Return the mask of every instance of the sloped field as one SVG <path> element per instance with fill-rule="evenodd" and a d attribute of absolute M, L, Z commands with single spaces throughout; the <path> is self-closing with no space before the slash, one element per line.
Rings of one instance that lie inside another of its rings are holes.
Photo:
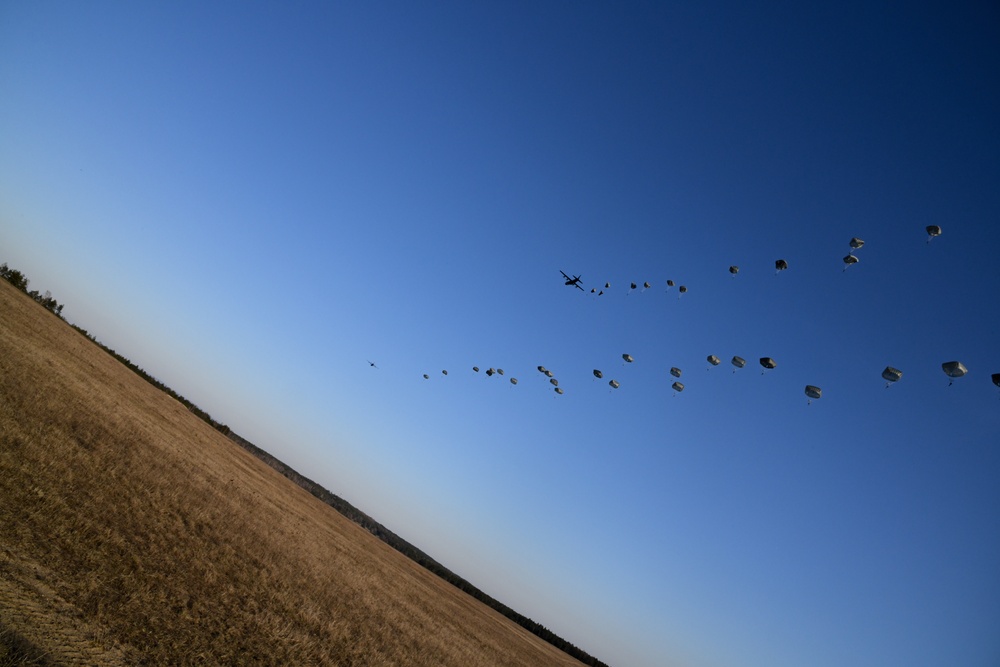
<path fill-rule="evenodd" d="M 57 664 L 80 665 L 456 665 L 576 665 L 580 664 L 405 558 L 289 481 L 195 417 L 178 402 L 148 384 L 25 295 L 0 280 L 0 635 L 16 636 Z"/>

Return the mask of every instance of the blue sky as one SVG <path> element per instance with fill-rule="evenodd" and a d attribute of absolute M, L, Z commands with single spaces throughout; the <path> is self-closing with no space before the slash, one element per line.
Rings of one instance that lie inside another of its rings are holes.
<path fill-rule="evenodd" d="M 995 665 L 1000 661 L 1000 393 L 989 377 L 999 371 L 1000 205 L 1000 12 L 990 3 L 491 3 L 5 3 L 0 4 L 0 257 L 66 306 L 63 313 L 246 437 L 341 495 L 491 594 L 614 666 L 695 665 L 704 667 Z M 951 386 L 940 364 L 960 360 L 970 371 Z M 852 236 L 866 240 L 856 265 L 843 269 Z M 537 366 L 551 368 L 566 394 L 557 397 Z M 889 364 L 905 374 L 888 389 L 879 374 Z M 582 276 L 584 292 L 563 285 L 559 270 Z M 673 366 L 682 368 L 683 393 L 671 390 Z M 822 387 L 822 399 L 807 402 L 806 384 Z M 763 374 L 757 359 L 768 356 L 779 366 Z M 749 362 L 736 373 L 727 361 L 736 354 Z M 944 231 L 929 243 L 924 228 L 933 223 Z M 503 367 L 504 377 L 472 371 Z"/>

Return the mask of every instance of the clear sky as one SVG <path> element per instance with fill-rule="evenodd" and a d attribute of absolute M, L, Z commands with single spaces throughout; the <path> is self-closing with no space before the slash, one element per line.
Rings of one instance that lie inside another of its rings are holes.
<path fill-rule="evenodd" d="M 993 2 L 650 2 L 89 2 L 0 2 L 0 257 L 66 306 L 64 314 L 247 438 L 358 506 L 477 586 L 615 667 L 860 667 L 1000 664 L 1000 395 L 989 376 L 1000 371 L 1000 9 Z M 954 359 L 970 371 L 951 385 L 940 364 Z M 851 237 L 863 238 L 857 264 L 843 269 Z M 557 396 L 537 366 L 550 368 L 566 393 Z M 565 285 L 559 271 L 582 276 L 584 292 Z M 887 365 L 904 371 L 890 388 L 880 376 Z M 671 390 L 670 367 L 682 369 L 683 393 Z M 808 403 L 806 384 L 822 387 L 822 398 Z M 736 373 L 728 361 L 736 354 L 749 362 Z M 774 357 L 778 367 L 763 373 L 760 357 Z M 944 230 L 928 243 L 926 225 Z"/>

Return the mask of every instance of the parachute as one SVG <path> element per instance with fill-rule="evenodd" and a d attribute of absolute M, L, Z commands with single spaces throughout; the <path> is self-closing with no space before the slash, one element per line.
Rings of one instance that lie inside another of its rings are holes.
<path fill-rule="evenodd" d="M 556 394 L 562 395 L 564 392 L 561 388 L 557 387 L 554 390 Z"/>
<path fill-rule="evenodd" d="M 510 377 L 510 383 L 513 385 L 517 385 L 518 382 L 517 379 L 512 377 L 511 379 Z"/>
<path fill-rule="evenodd" d="M 713 355 L 708 355 L 707 359 L 708 363 L 712 366 L 717 366 L 722 362 L 717 356 Z"/>
<path fill-rule="evenodd" d="M 492 368 L 490 368 L 486 371 L 486 375 L 491 377 L 495 372 L 496 371 Z"/>
<path fill-rule="evenodd" d="M 731 362 L 734 367 L 734 373 L 737 369 L 741 369 L 745 366 L 746 362 L 743 358 L 738 356 L 734 356 L 731 361 Z"/>
<path fill-rule="evenodd" d="M 598 379 L 602 379 L 603 378 L 603 374 L 600 370 L 594 369 L 593 372 L 594 376 Z"/>
<path fill-rule="evenodd" d="M 667 282 L 668 290 L 675 285 L 674 281 L 669 279 L 665 282 Z"/>
<path fill-rule="evenodd" d="M 623 360 L 628 363 L 632 363 L 634 361 L 633 357 L 629 354 L 626 353 L 622 355 Z"/>
<path fill-rule="evenodd" d="M 478 373 L 480 369 L 479 368 L 478 366 L 474 366 L 473 368 L 474 372 L 476 372 Z"/>
<path fill-rule="evenodd" d="M 544 373 L 546 373 L 546 370 L 544 366 L 539 365 L 537 368 L 539 372 Z"/>
<path fill-rule="evenodd" d="M 651 286 L 649 282 L 644 282 L 643 285 L 643 291 L 650 288 Z"/>
<path fill-rule="evenodd" d="M 806 385 L 805 389 L 805 393 L 809 399 L 809 404 L 814 399 L 820 399 L 822 395 L 822 391 L 819 387 L 811 385 Z"/>
<path fill-rule="evenodd" d="M 960 361 L 951 361 L 942 364 L 942 368 L 946 375 L 953 380 L 949 384 L 950 387 L 954 379 L 962 377 L 968 372 L 966 367 Z"/>
<path fill-rule="evenodd" d="M 739 267 L 735 265 L 731 265 L 729 268 L 729 272 L 734 276 L 738 274 L 739 270 Z"/>
<path fill-rule="evenodd" d="M 1000 373 L 995 373 L 991 375 L 991 379 L 994 384 L 998 387 L 1000 387 Z"/>
<path fill-rule="evenodd" d="M 426 380 L 429 379 L 429 375 L 427 374 L 423 374 L 423 378 Z"/>
<path fill-rule="evenodd" d="M 849 254 L 843 258 L 844 265 L 844 269 L 846 272 L 847 267 L 851 265 L 859 262 L 858 258 L 851 254 Z"/>
<path fill-rule="evenodd" d="M 903 373 L 901 370 L 887 366 L 883 371 L 881 375 L 886 381 L 886 388 L 888 388 L 892 382 L 894 383 L 901 379 Z"/>
<path fill-rule="evenodd" d="M 442 370 L 442 374 L 446 376 L 448 375 L 448 371 L 446 370 Z"/>
<path fill-rule="evenodd" d="M 776 368 L 776 361 L 772 358 L 764 357 L 759 360 L 760 365 L 766 370 L 768 370 Z"/>
<path fill-rule="evenodd" d="M 865 242 L 861 239 L 857 237 L 853 237 L 850 242 L 850 247 L 854 250 L 859 249 L 863 246 Z"/>
<path fill-rule="evenodd" d="M 606 282 L 605 286 L 605 289 L 609 289 L 611 287 L 610 282 Z"/>
<path fill-rule="evenodd" d="M 786 260 L 782 259 L 777 259 L 775 263 L 776 272 L 782 271 L 788 269 L 788 264 Z"/>
<path fill-rule="evenodd" d="M 620 383 L 616 380 L 613 379 L 609 381 L 609 386 L 613 387 L 612 388 L 612 389 L 616 389 L 620 387 Z"/>
<path fill-rule="evenodd" d="M 670 373 L 673 377 L 680 378 L 682 374 L 682 370 L 676 367 L 672 367 L 670 370 Z"/>
<path fill-rule="evenodd" d="M 502 369 L 498 368 L 497 367 L 496 371 L 499 375 L 503 376 L 504 375 L 504 371 Z"/>
<path fill-rule="evenodd" d="M 552 378 L 554 375 L 551 371 L 547 370 L 545 370 L 544 373 L 547 377 Z"/>
<path fill-rule="evenodd" d="M 558 380 L 554 378 L 553 378 L 549 380 L 550 384 L 555 385 L 553 386 L 558 386 Z"/>
<path fill-rule="evenodd" d="M 684 389 L 684 385 L 680 382 L 673 382 L 672 387 L 675 391 L 679 393 L 683 391 Z"/>
<path fill-rule="evenodd" d="M 682 294 L 687 292 L 687 287 L 682 285 L 682 286 L 679 287 L 679 292 Z"/>
<path fill-rule="evenodd" d="M 936 225 L 930 225 L 926 227 L 926 231 L 928 234 L 928 244 L 932 238 L 936 237 L 941 235 L 942 231 L 941 227 Z"/>

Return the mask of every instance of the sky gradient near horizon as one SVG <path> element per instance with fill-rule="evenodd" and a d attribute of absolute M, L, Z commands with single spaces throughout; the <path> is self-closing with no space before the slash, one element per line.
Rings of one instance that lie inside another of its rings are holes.
<path fill-rule="evenodd" d="M 614 667 L 860 667 L 1000 664 L 1000 397 L 989 376 L 1000 371 L 1000 8 L 989 2 L 718 3 L 486 3 L 0 2 L 0 258 L 66 306 L 62 313 L 245 437 L 365 511 L 475 585 Z M 960 360 L 970 372 L 950 385 L 940 364 Z M 582 277 L 584 292 L 564 285 L 559 270 Z M 887 365 L 904 371 L 891 388 L 879 375 Z M 537 366 L 551 368 L 565 393 L 559 396 Z M 851 237 L 866 241 L 845 271 Z M 681 368 L 684 392 L 674 392 L 670 367 Z M 808 402 L 806 384 L 822 387 L 822 398 Z M 762 372 L 759 357 L 774 357 L 778 367 Z"/>

